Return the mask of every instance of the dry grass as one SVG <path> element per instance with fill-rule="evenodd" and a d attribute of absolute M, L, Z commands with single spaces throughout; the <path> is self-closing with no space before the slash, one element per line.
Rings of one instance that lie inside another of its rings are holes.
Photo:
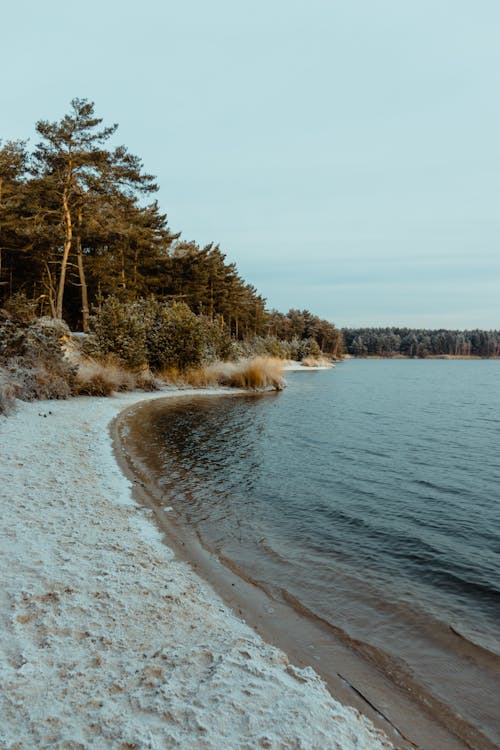
<path fill-rule="evenodd" d="M 100 362 L 96 360 L 86 359 L 79 362 L 74 384 L 73 387 L 73 395 L 108 396 L 114 391 L 129 391 L 138 388 L 138 379 L 136 375 L 111 361 Z"/>
<path fill-rule="evenodd" d="M 311 356 L 303 359 L 301 364 L 306 367 L 330 367 L 332 363 L 330 359 L 322 356 L 315 357 Z"/>
<path fill-rule="evenodd" d="M 67 339 L 64 344 L 66 358 L 75 365 L 77 369 L 72 391 L 72 395 L 107 396 L 116 391 L 127 391 L 138 390 L 151 391 L 158 390 L 162 384 L 160 380 L 155 377 L 147 367 L 133 370 L 124 366 L 112 355 L 96 358 L 89 356 L 83 351 L 82 343 L 73 336 Z"/>
<path fill-rule="evenodd" d="M 284 361 L 276 358 L 261 356 L 232 362 L 219 362 L 209 366 L 189 370 L 182 377 L 182 382 L 197 387 L 207 387 L 224 386 L 248 389 L 260 389 L 272 387 L 280 391 L 284 386 Z"/>
<path fill-rule="evenodd" d="M 180 370 L 175 367 L 170 367 L 166 368 L 163 368 L 160 373 L 160 377 L 162 381 L 170 384 L 177 385 L 184 385 L 188 383 L 187 377 L 186 373 L 182 374 Z"/>

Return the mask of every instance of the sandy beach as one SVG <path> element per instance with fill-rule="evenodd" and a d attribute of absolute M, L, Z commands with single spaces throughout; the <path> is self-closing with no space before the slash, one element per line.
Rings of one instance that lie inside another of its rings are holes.
<path fill-rule="evenodd" d="M 16 413 L 0 419 L 1 462 L 0 467 L 2 585 L 1 589 L 0 746 L 6 750 L 34 748 L 115 748 L 119 750 L 134 748 L 315 748 L 345 750 L 386 750 L 394 746 L 356 710 L 336 702 L 313 670 L 296 668 L 282 651 L 267 644 L 225 605 L 216 593 L 165 545 L 147 510 L 140 508 L 132 499 L 131 486 L 114 459 L 108 424 L 122 409 L 142 400 L 176 393 L 154 394 L 133 393 L 107 398 L 18 403 Z"/>

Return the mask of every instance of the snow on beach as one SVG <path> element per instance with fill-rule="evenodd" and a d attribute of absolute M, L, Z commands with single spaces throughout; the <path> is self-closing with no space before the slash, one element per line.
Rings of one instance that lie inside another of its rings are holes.
<path fill-rule="evenodd" d="M 342 750 L 383 750 L 393 746 L 356 711 L 335 702 L 313 670 L 293 667 L 283 652 L 268 645 L 224 604 L 217 594 L 161 542 L 161 534 L 132 499 L 130 484 L 114 461 L 108 424 L 121 409 L 137 401 L 158 396 L 135 393 L 108 398 L 79 398 L 55 402 L 18 403 L 17 411 L 7 418 L 0 417 L 1 580 L 0 599 L 0 749 L 54 748 L 58 750 L 96 749 L 171 748 L 227 750 L 260 748 Z"/>

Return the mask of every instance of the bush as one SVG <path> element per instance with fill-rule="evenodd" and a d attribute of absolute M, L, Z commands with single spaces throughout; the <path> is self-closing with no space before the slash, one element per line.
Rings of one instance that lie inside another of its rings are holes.
<path fill-rule="evenodd" d="M 36 317 L 36 303 L 28 299 L 25 294 L 21 292 L 18 292 L 4 302 L 4 311 L 6 312 L 9 319 L 16 323 L 23 324 L 30 324 Z"/>
<path fill-rule="evenodd" d="M 85 342 L 84 349 L 88 354 L 101 357 L 111 354 L 115 355 L 124 364 L 130 367 L 141 367 L 147 362 L 146 339 L 146 323 L 141 303 L 122 303 L 115 296 L 110 296 L 104 302 L 98 311 L 90 319 L 93 335 Z"/>
<path fill-rule="evenodd" d="M 204 363 L 227 357 L 231 351 L 231 339 L 226 329 L 219 323 L 204 317 L 195 315 L 184 302 L 167 304 L 151 298 L 131 303 L 121 302 L 115 297 L 108 297 L 100 309 L 91 319 L 93 334 L 84 344 L 86 354 L 95 358 L 100 358 L 111 354 L 117 357 L 122 364 L 132 368 L 141 369 L 147 366 L 157 372 L 177 370 L 183 372 L 190 367 L 196 367 Z"/>
<path fill-rule="evenodd" d="M 297 359 L 302 360 L 310 358 L 317 358 L 321 357 L 322 353 L 320 348 L 316 340 L 312 338 L 308 338 L 300 341 L 297 352 Z"/>
<path fill-rule="evenodd" d="M 14 408 L 15 400 L 15 390 L 8 372 L 0 368 L 0 414 L 7 414 Z"/>
<path fill-rule="evenodd" d="M 146 337 L 147 361 L 152 370 L 159 371 L 168 370 L 174 368 L 183 371 L 190 366 L 197 366 L 203 362 L 205 354 L 203 321 L 194 314 L 185 303 L 175 303 L 168 305 L 157 303 L 146 303 L 145 310 L 145 317 L 148 321 Z"/>
<path fill-rule="evenodd" d="M 203 361 L 209 363 L 231 358 L 233 350 L 233 342 L 228 330 L 222 321 L 213 321 L 206 317 L 199 317 L 204 348 Z"/>
<path fill-rule="evenodd" d="M 0 365 L 6 373 L 17 398 L 27 401 L 46 398 L 66 398 L 70 395 L 76 371 L 75 367 L 65 358 L 60 337 L 61 332 L 69 330 L 62 322 L 56 321 L 49 324 L 46 319 L 34 320 L 30 324 L 17 322 L 5 316 L 0 326 Z"/>
<path fill-rule="evenodd" d="M 322 353 L 317 341 L 313 338 L 308 338 L 302 339 L 294 338 L 289 341 L 279 339 L 273 336 L 261 337 L 258 336 L 248 341 L 239 342 L 233 342 L 232 354 L 234 359 L 250 358 L 258 356 L 263 357 L 279 358 L 285 360 L 302 360 L 312 357 L 314 358 L 321 357 Z"/>
<path fill-rule="evenodd" d="M 296 358 L 296 348 L 292 342 L 281 340 L 273 336 L 262 337 L 257 336 L 248 341 L 236 342 L 233 343 L 233 358 L 237 360 L 243 358 L 250 358 L 258 356 L 265 357 L 277 358 L 285 360 Z"/>

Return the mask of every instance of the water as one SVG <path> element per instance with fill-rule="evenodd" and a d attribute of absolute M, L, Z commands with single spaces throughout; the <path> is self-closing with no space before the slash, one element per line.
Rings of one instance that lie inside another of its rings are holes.
<path fill-rule="evenodd" d="M 331 624 L 337 635 L 369 658 L 420 701 L 473 735 L 472 747 L 482 747 L 483 738 L 500 747 L 500 363 L 493 361 L 456 361 L 359 360 L 346 362 L 332 371 L 289 374 L 287 391 L 277 394 L 185 399 L 149 411 L 143 452 L 166 497 L 183 522 L 195 528 L 206 545 L 276 597 L 301 607 Z"/>

